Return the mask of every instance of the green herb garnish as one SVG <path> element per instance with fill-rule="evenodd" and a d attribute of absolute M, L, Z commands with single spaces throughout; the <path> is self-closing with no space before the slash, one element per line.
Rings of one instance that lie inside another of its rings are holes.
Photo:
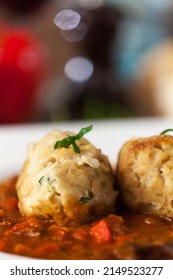
<path fill-rule="evenodd" d="M 56 179 L 53 179 L 49 177 L 47 179 L 48 184 L 51 186 L 53 183 L 54 181 L 55 183 Z"/>
<path fill-rule="evenodd" d="M 80 149 L 76 143 L 75 141 L 81 138 L 87 133 L 92 130 L 93 126 L 94 125 L 91 125 L 85 128 L 82 128 L 79 133 L 73 136 L 69 136 L 65 138 L 62 140 L 56 142 L 54 146 L 54 149 L 60 148 L 62 147 L 67 148 L 72 145 L 75 152 L 76 153 L 80 153 Z"/>
<path fill-rule="evenodd" d="M 169 132 L 173 132 L 173 129 L 167 129 L 163 131 L 159 134 L 162 135 L 163 135 Z"/>
<path fill-rule="evenodd" d="M 47 178 L 48 186 L 48 190 L 50 193 L 52 188 L 53 188 L 52 184 L 57 180 L 49 177 Z"/>
<path fill-rule="evenodd" d="M 90 192 L 92 191 L 88 192 L 88 196 L 82 196 L 79 200 L 79 201 L 81 204 L 85 204 L 86 203 L 92 199 L 93 199 L 94 196 L 92 192 Z"/>
<path fill-rule="evenodd" d="M 42 185 L 44 180 L 45 180 L 45 178 L 48 184 L 48 191 L 50 192 L 53 187 L 52 184 L 57 180 L 49 177 L 47 179 L 44 177 L 46 176 L 42 176 L 39 180 L 40 181 L 38 181 L 40 185 Z"/>
<path fill-rule="evenodd" d="M 38 181 L 41 186 L 44 178 L 44 177 L 43 175 L 39 180 L 40 181 Z"/>

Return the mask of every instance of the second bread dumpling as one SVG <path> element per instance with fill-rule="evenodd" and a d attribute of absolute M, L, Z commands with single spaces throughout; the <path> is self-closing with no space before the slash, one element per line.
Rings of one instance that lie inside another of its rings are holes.
<path fill-rule="evenodd" d="M 132 139 L 124 144 L 119 154 L 117 173 L 119 184 L 120 193 L 125 205 L 131 209 L 140 212 L 146 212 L 155 214 L 161 216 L 173 217 L 173 137 L 168 135 L 160 135 L 147 138 Z"/>
<path fill-rule="evenodd" d="M 55 148 L 55 143 L 75 134 L 68 132 L 62 132 L 57 130 L 52 132 L 47 135 L 37 143 L 29 146 L 27 158 L 22 171 L 16 184 L 19 201 L 19 208 L 22 214 L 32 216 L 38 216 L 47 218 L 52 217 L 56 223 L 63 225 L 68 223 L 77 224 L 83 223 L 94 218 L 113 211 L 115 206 L 117 191 L 114 190 L 114 178 L 112 170 L 107 157 L 101 153 L 101 150 L 94 147 L 90 142 L 83 138 L 77 140 L 76 144 L 80 151 L 75 152 L 74 146 Z"/>

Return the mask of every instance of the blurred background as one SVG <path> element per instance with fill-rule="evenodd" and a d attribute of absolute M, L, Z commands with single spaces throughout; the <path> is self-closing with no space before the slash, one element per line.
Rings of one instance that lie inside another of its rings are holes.
<path fill-rule="evenodd" d="M 0 124 L 24 123 L 29 122 L 49 122 L 71 120 L 102 119 L 127 118 L 142 116 L 173 116 L 173 5 L 172 0 L 42 0 L 0 0 Z"/>

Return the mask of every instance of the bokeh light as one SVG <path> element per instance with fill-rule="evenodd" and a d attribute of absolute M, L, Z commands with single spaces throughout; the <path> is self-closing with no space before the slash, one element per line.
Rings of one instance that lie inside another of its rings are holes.
<path fill-rule="evenodd" d="M 81 16 L 75 11 L 67 9 L 68 10 L 64 10 L 60 11 L 55 17 L 54 20 L 55 25 L 61 29 L 62 30 L 71 30 L 75 29 L 78 25 L 81 19 Z"/>
<path fill-rule="evenodd" d="M 82 7 L 82 8 L 91 9 L 95 9 L 102 5 L 104 1 L 105 0 L 77 0 L 78 5 Z"/>
<path fill-rule="evenodd" d="M 80 22 L 76 28 L 72 30 L 61 30 L 61 34 L 63 37 L 65 39 L 70 42 L 77 42 L 83 39 L 87 33 L 88 28 L 84 23 Z"/>
<path fill-rule="evenodd" d="M 90 78 L 93 73 L 94 69 L 94 65 L 93 64 L 89 59 L 82 57 L 75 57 L 68 61 L 66 65 L 65 64 L 65 69 L 64 69 L 66 74 L 69 78 L 75 82 L 84 82 Z"/>

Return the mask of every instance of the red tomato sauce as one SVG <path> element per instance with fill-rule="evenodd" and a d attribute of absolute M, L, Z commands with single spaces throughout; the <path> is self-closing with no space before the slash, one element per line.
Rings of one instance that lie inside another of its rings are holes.
<path fill-rule="evenodd" d="M 110 214 L 102 218 L 83 225 L 72 227 L 60 226 L 55 224 L 53 220 L 41 220 L 35 217 L 22 217 L 18 209 L 18 202 L 15 188 L 16 178 L 12 178 L 0 184 L 0 251 L 34 258 L 49 259 L 78 259 L 82 260 L 101 259 L 173 259 L 173 220 L 146 214 L 137 214 L 125 212 Z"/>

